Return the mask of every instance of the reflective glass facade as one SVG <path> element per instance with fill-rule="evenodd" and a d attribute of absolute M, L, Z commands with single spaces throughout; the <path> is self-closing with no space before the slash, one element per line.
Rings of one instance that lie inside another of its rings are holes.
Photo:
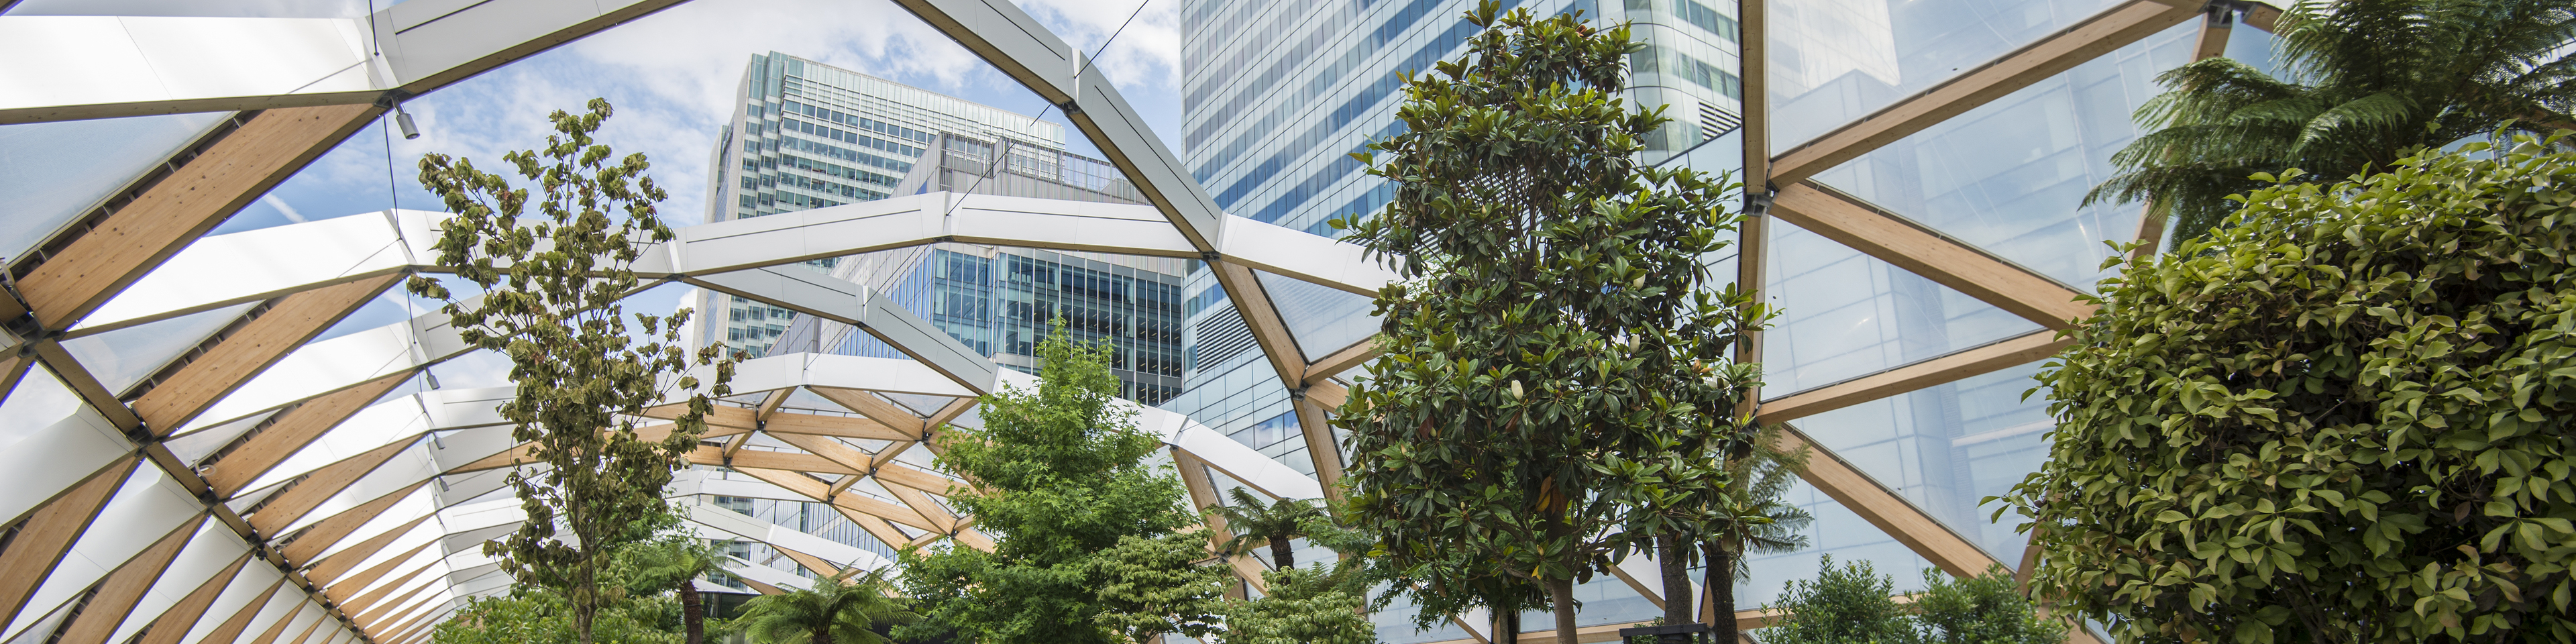
<path fill-rule="evenodd" d="M 707 222 L 726 221 L 885 198 L 937 144 L 942 133 L 991 141 L 1009 140 L 1035 154 L 1062 153 L 1064 132 L 1059 125 L 781 53 L 752 55 L 737 90 L 737 106 L 710 153 Z M 793 311 L 731 296 L 713 295 L 700 310 L 719 323 L 706 325 L 709 340 L 764 353 L 795 317 Z M 836 260 L 815 261 L 817 270 L 829 270 Z"/>
<path fill-rule="evenodd" d="M 0 370 L 0 565 L 0 642 L 417 642 L 465 602 L 511 585 L 480 546 L 526 519 L 503 481 L 524 453 L 495 410 L 511 393 L 505 360 L 469 349 L 443 317 L 392 294 L 403 276 L 446 274 L 430 246 L 445 213 L 413 209 L 285 215 L 280 223 L 232 220 L 283 183 L 334 172 L 319 160 L 380 156 L 393 180 L 391 104 L 433 95 L 557 45 L 639 19 L 635 4 L 575 0 L 355 4 L 334 0 L 298 10 L 202 9 L 226 17 L 70 15 L 78 3 L 24 2 L 0 20 L 0 94 Z M 1093 131 L 1104 162 L 1067 153 L 1063 127 L 776 53 L 754 56 L 710 156 L 710 222 L 836 207 L 833 214 L 695 229 L 646 251 L 643 280 L 722 295 L 694 335 L 759 348 L 670 492 L 700 536 L 736 544 L 715 586 L 746 592 L 796 588 L 831 570 L 879 567 L 901 545 L 990 548 L 994 542 L 943 500 L 958 482 L 933 467 L 939 425 L 976 426 L 975 396 L 1027 381 L 1028 346 L 1060 314 L 1081 338 L 1110 340 L 1141 418 L 1202 507 L 1238 486 L 1279 498 L 1321 498 L 1340 458 L 1314 422 L 1368 348 L 1367 298 L 1390 274 L 1343 260 L 1322 221 L 1382 207 L 1389 193 L 1345 155 L 1391 133 L 1401 75 L 1458 51 L 1466 0 L 1184 1 L 1175 150 L 1109 102 L 1041 23 L 1007 3 L 921 0 L 929 26 Z M 1651 142 L 1648 162 L 1742 172 L 1747 144 L 1779 196 L 1766 227 L 1711 269 L 1751 268 L 1782 316 L 1763 339 L 1765 418 L 1785 420 L 1819 449 L 1791 500 L 1817 515 L 1804 550 L 1753 557 L 1736 609 L 1770 601 L 1824 557 L 1871 561 L 1912 590 L 1924 569 L 2020 565 L 2025 538 L 1979 503 L 2039 466 L 2052 422 L 2030 391 L 2061 306 L 2101 278 L 2100 259 L 2140 228 L 2134 203 L 2079 208 L 2160 72 L 2214 51 L 2269 67 L 2269 36 L 2244 27 L 2209 43 L 2198 5 L 2140 0 L 1825 0 L 1751 5 L 1703 0 L 1519 0 L 1506 6 L 1635 22 L 1642 42 L 1631 99 L 1681 119 Z M 1657 589 L 1642 574 L 1598 576 L 1580 589 L 1587 640 L 1652 616 Z M 1475 641 L 1486 620 L 1459 615 L 1419 631 L 1401 604 L 1375 614 L 1383 640 L 1405 644 Z M 1852 383 L 1900 376 L 1915 384 L 1872 390 Z"/>

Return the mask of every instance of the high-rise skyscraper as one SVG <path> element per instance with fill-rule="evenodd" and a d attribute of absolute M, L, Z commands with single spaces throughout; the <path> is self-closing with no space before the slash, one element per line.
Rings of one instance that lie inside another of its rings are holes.
<path fill-rule="evenodd" d="M 740 219 L 934 191 L 1141 204 L 1136 188 L 1107 163 L 1065 152 L 1063 126 L 775 52 L 751 57 L 730 124 L 722 131 L 711 160 L 709 221 Z M 1129 398 L 1156 405 L 1181 391 L 1180 287 L 1187 260 L 943 243 L 810 262 L 809 268 L 873 287 L 982 355 L 1010 368 L 1034 371 L 1033 345 L 1060 315 L 1078 340 L 1107 340 L 1114 348 L 1111 366 Z M 902 359 L 895 349 L 851 327 L 724 294 L 703 293 L 699 306 L 722 322 L 701 323 L 709 338 L 755 354 L 801 350 Z M 823 503 L 715 496 L 714 505 L 889 557 L 903 544 L 886 544 Z M 744 560 L 792 571 L 799 565 L 767 545 L 736 541 L 728 551 Z M 889 395 L 895 405 L 925 404 L 901 395 Z M 784 408 L 831 404 L 791 399 Z M 760 449 L 791 449 L 754 439 Z"/>
<path fill-rule="evenodd" d="M 781 53 L 753 54 L 738 89 L 736 107 L 710 153 L 707 222 L 726 221 L 888 197 L 944 132 L 988 141 L 1009 140 L 1030 148 L 1061 151 L 1065 134 L 1061 125 Z M 721 294 L 707 294 L 701 301 L 706 339 L 761 353 L 786 329 L 791 311 Z M 816 270 L 830 270 L 836 260 L 813 261 Z"/>
<path fill-rule="evenodd" d="M 1008 368 L 1035 371 L 1034 343 L 1053 330 L 1052 321 L 1061 317 L 1075 340 L 1108 342 L 1112 347 L 1111 369 L 1123 382 L 1122 396 L 1153 406 L 1179 393 L 1183 382 L 1181 283 L 1190 261 L 1168 258 L 1026 249 L 951 242 L 854 256 L 832 268 L 834 276 L 872 286 L 970 348 Z M 897 195 L 937 191 L 1134 204 L 1143 203 L 1132 184 L 1108 163 L 1055 149 L 1009 140 L 990 141 L 942 133 L 896 187 Z M 893 348 L 846 325 L 811 319 L 795 321 L 777 341 L 779 349 L 902 358 Z"/>
<path fill-rule="evenodd" d="M 1183 161 L 1221 207 L 1234 215 L 1330 236 L 1329 219 L 1378 210 L 1394 195 L 1384 180 L 1366 175 L 1352 153 L 1404 129 L 1393 113 L 1401 102 L 1402 75 L 1457 55 L 1476 28 L 1459 16 L 1477 6 L 1475 0 L 1416 0 L 1401 2 L 1276 3 L 1253 0 L 1190 0 L 1183 5 Z M 1734 2 L 1713 5 L 1697 0 L 1513 0 L 1503 6 L 1549 13 L 1580 11 L 1597 24 L 1632 21 L 1637 40 L 1649 47 L 1631 58 L 1636 74 L 1624 97 L 1635 104 L 1666 105 L 1675 121 L 1647 141 L 1650 162 L 1672 157 L 1735 128 L 1742 105 Z M 1298 429 L 1289 392 L 1273 374 L 1237 309 L 1212 274 L 1200 270 L 1187 281 L 1188 388 L 1166 405 L 1306 473 L 1316 471 L 1311 449 Z M 1289 325 L 1298 350 L 1311 361 L 1366 339 L 1378 329 L 1368 298 L 1276 275 L 1260 274 L 1261 285 Z M 1586 623 L 1639 622 L 1656 616 L 1655 606 L 1606 576 L 1580 588 Z M 1424 642 L 1466 638 L 1454 627 L 1414 633 L 1408 609 L 1380 611 L 1380 638 L 1392 642 Z"/>
<path fill-rule="evenodd" d="M 1393 197 L 1390 187 L 1346 155 L 1396 132 L 1403 75 L 1456 56 L 1476 28 L 1459 17 L 1478 4 L 1470 0 L 1360 0 L 1319 4 L 1186 0 L 1182 8 L 1183 162 L 1229 214 L 1330 236 L 1329 219 L 1372 213 Z M 2154 94 L 2154 74 L 2193 60 L 2195 21 L 2129 40 L 1968 110 L 1852 158 L 1805 169 L 1769 189 L 1828 191 L 2080 290 L 2102 277 L 2103 240 L 2128 241 L 2136 234 L 2136 206 L 2081 205 L 2084 191 L 2111 176 L 2108 158 L 2138 133 L 2127 115 Z M 2023 65 L 2087 20 L 2102 20 L 2112 5 L 2084 0 L 1994 4 L 1900 0 L 1818 0 L 1766 4 L 1763 136 L 1753 141 L 1772 159 L 1794 158 L 1806 146 L 1851 146 L 1833 133 L 1947 101 L 1945 85 L 2007 61 Z M 1782 314 L 1762 337 L 1763 398 L 1773 401 L 2041 332 L 2042 325 L 1781 218 L 1768 218 L 1762 238 L 1761 292 Z M 2052 421 L 2037 398 L 2023 399 L 2037 362 L 1797 419 L 1797 427 L 1989 559 L 2010 563 L 2023 556 L 2026 535 L 1979 500 L 2002 493 L 2044 459 Z M 1546 14 L 1581 11 L 1596 25 L 1629 24 L 1642 50 L 1632 55 L 1626 101 L 1675 120 L 1646 140 L 1641 162 L 1717 173 L 1744 170 L 1742 4 L 1733 0 L 1506 0 L 1503 5 Z M 1211 275 L 1193 274 L 1185 286 L 1189 387 L 1166 405 L 1303 471 L 1317 462 L 1293 411 L 1293 393 L 1273 374 L 1230 299 Z M 1873 561 L 1905 590 L 1921 589 L 1929 561 L 1866 508 L 1846 506 L 1825 488 L 1799 485 L 1785 499 L 1817 515 L 1807 548 L 1752 556 L 1736 609 L 1775 600 L 1785 581 L 1813 575 L 1819 558 Z M 1258 276 L 1302 357 L 1315 361 L 1367 337 L 1376 327 L 1366 298 L 1278 276 Z M 1585 625 L 1640 621 L 1655 615 L 1633 586 L 1598 579 L 1580 592 Z M 1381 639 L 1394 644 L 1468 640 L 1458 629 L 1418 632 L 1380 613 Z M 1722 282 L 1740 274 L 1730 254 L 1711 265 Z"/>

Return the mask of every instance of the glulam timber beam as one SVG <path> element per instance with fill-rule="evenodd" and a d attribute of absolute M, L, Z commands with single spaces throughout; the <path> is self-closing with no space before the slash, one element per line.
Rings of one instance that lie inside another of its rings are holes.
<path fill-rule="evenodd" d="M 380 378 L 355 387 L 301 402 L 277 414 L 205 469 L 205 478 L 220 497 L 230 497 L 271 469 L 409 378 L 411 374 L 406 372 Z"/>
<path fill-rule="evenodd" d="M 2057 337 L 2058 332 L 2042 330 L 1869 375 L 1763 402 L 1756 418 L 1763 424 L 1781 423 L 1899 394 L 1914 391 L 2044 359 L 2070 345 L 2073 340 Z"/>
<path fill-rule="evenodd" d="M 1329 423 L 1329 416 L 1332 409 L 1313 397 L 1310 393 L 1302 393 L 1293 397 L 1294 411 L 1311 460 L 1315 468 L 1318 481 L 1325 495 L 1336 501 L 1342 500 L 1343 494 L 1339 485 L 1345 466 L 1336 437 Z"/>
<path fill-rule="evenodd" d="M 199 642 L 219 643 L 236 641 L 250 626 L 256 618 L 276 596 L 287 580 L 281 577 L 268 587 L 257 594 L 253 599 L 207 633 Z M 165 644 L 176 644 L 176 637 L 186 635 L 182 632 L 171 636 L 173 640 Z"/>
<path fill-rule="evenodd" d="M 104 644 L 131 614 L 135 606 L 168 569 L 184 547 L 194 538 L 207 516 L 202 512 L 187 520 L 141 552 L 122 563 L 96 584 L 94 592 L 51 644 Z"/>
<path fill-rule="evenodd" d="M 814 387 L 808 389 L 834 403 L 850 409 L 900 435 L 880 440 L 919 440 L 927 427 L 923 418 L 875 395 L 864 391 L 823 387 Z"/>
<path fill-rule="evenodd" d="M 2011 52 L 1792 149 L 1771 157 L 1768 180 L 1775 187 L 1789 186 L 1927 128 L 2201 14 L 2202 2 L 2189 0 L 2128 0 L 2056 33 Z"/>
<path fill-rule="evenodd" d="M 172 606 L 159 614 L 131 644 L 179 644 L 181 639 L 194 628 L 204 615 L 235 579 L 237 575 L 251 559 L 251 553 L 245 552 Z"/>
<path fill-rule="evenodd" d="M 395 555 L 376 565 L 343 578 L 336 574 L 324 575 L 308 572 L 307 577 L 324 586 L 323 595 L 336 603 L 344 603 L 356 593 L 433 546 L 438 544 L 439 540 L 433 539 Z M 364 560 L 366 556 L 358 556 L 345 561 L 345 566 L 352 566 Z M 324 564 L 332 564 L 333 560 L 325 560 Z"/>
<path fill-rule="evenodd" d="M 1253 270 L 1236 264 L 1219 261 L 1209 263 L 1219 283 L 1226 291 L 1265 356 L 1286 387 L 1293 390 L 1307 387 L 1305 367 L 1307 365 L 1283 317 L 1279 314 Z"/>
<path fill-rule="evenodd" d="M 735 470 L 818 502 L 826 503 L 926 531 L 941 532 L 941 527 L 906 506 L 882 501 L 862 495 L 843 494 L 826 498 L 828 484 L 799 472 L 752 467 L 736 466 Z"/>
<path fill-rule="evenodd" d="M 1302 378 L 1307 386 L 1355 368 L 1383 355 L 1383 347 L 1374 337 L 1354 344 L 1316 361 L 1307 364 L 1302 371 Z"/>
<path fill-rule="evenodd" d="M 217 401 L 374 298 L 401 276 L 387 276 L 324 287 L 279 298 L 276 304 L 177 369 L 132 403 L 133 409 L 157 435 L 167 435 L 213 405 Z"/>
<path fill-rule="evenodd" d="M 301 568 L 365 524 L 377 518 L 394 505 L 427 484 L 426 479 L 370 500 L 360 505 L 315 522 L 287 536 L 282 544 L 273 544 L 290 566 Z"/>
<path fill-rule="evenodd" d="M 288 487 L 275 493 L 262 501 L 246 517 L 259 534 L 272 537 L 280 534 L 288 526 L 379 467 L 397 454 L 410 447 L 413 441 L 402 440 L 379 447 L 325 466 L 288 483 Z"/>
<path fill-rule="evenodd" d="M 326 586 L 361 562 L 384 549 L 436 515 L 430 513 L 324 556 L 315 561 L 305 572 L 307 579 Z M 435 539 L 424 543 L 435 543 Z"/>
<path fill-rule="evenodd" d="M 1779 448 L 1789 453 L 1812 447 L 1805 466 L 1799 472 L 1801 477 L 1853 512 L 1951 575 L 1965 577 L 1980 575 L 2001 563 L 1967 540 L 1826 448 L 1814 445 L 1813 440 L 1791 426 L 1783 434 Z"/>
<path fill-rule="evenodd" d="M 65 231 L 40 247 L 47 251 L 18 260 L 11 268 L 17 276 L 17 291 L 43 329 L 64 330 L 162 262 L 377 117 L 383 110 L 370 104 L 268 109 L 255 114 L 123 205 Z"/>
<path fill-rule="evenodd" d="M 121 487 L 138 462 L 136 456 L 118 458 L 80 482 L 8 524 L 13 530 L 7 549 L 0 549 L 0 569 L 9 573 L 0 575 L 0 625 L 14 620 L 33 594 L 72 548 L 99 512 Z"/>
<path fill-rule="evenodd" d="M 2095 306 L 2077 301 L 2082 293 L 2057 281 L 2004 260 L 1982 250 L 1845 195 L 1810 183 L 1782 187 L 1775 196 L 1769 212 L 1778 218 L 2051 329 L 2072 328 L 2074 320 L 2091 316 Z"/>

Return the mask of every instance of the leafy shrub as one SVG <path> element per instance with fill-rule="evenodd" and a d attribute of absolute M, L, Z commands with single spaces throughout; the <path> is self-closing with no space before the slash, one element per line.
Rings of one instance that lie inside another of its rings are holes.
<path fill-rule="evenodd" d="M 2039 616 L 2036 608 L 2018 593 L 2010 572 L 1997 566 L 1981 576 L 1955 579 L 1937 569 L 1925 571 L 1928 590 L 1899 597 L 1893 595 L 1893 578 L 1875 572 L 1868 562 L 1855 562 L 1836 569 L 1828 556 L 1816 580 L 1791 582 L 1778 605 L 1765 607 L 1786 614 L 1779 625 L 1754 632 L 1761 644 L 2060 644 L 2067 639 L 2067 624 Z"/>
<path fill-rule="evenodd" d="M 2530 642 L 2576 640 L 2568 567 L 2576 555 L 2576 437 L 2567 432 L 2576 399 L 2576 276 L 2568 257 L 2576 242 L 2576 156 L 2544 153 L 2558 142 L 2516 136 L 2505 151 L 2480 143 L 2400 161 L 2395 170 L 2331 185 L 2285 185 L 2254 191 L 2231 226 L 2169 254 L 2135 262 L 2100 288 L 2100 314 L 2068 332 L 2076 342 L 2041 374 L 2057 421 L 2052 458 L 2007 498 L 2039 528 L 2034 541 L 2045 550 L 2035 581 L 2064 607 L 2112 623 L 2123 641 Z"/>

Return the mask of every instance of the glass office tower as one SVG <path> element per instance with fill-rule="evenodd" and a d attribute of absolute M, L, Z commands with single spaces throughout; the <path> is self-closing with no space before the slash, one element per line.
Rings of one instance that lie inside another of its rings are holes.
<path fill-rule="evenodd" d="M 1299 7 L 1239 0 L 1209 0 L 1184 4 L 1185 164 L 1231 214 L 1330 236 L 1329 219 L 1382 208 L 1392 192 L 1346 155 L 1403 127 L 1394 120 L 1401 74 L 1457 54 L 1472 27 L 1457 17 L 1475 2 L 1347 2 Z M 2129 241 L 2138 229 L 2136 205 L 2077 207 L 2084 191 L 2109 175 L 2108 157 L 2136 134 L 2128 114 L 2154 92 L 2152 75 L 2190 60 L 2197 21 L 2185 21 L 1806 179 L 2073 289 L 2090 290 L 2110 241 Z M 1994 4 L 1873 0 L 1773 3 L 1768 20 L 1770 154 L 1778 156 L 2124 3 L 2089 1 Z M 1764 339 L 1769 401 L 2046 331 L 2042 325 L 1775 218 L 1762 245 L 1767 298 L 1786 313 Z M 2022 398 L 2040 364 L 2032 363 L 1801 418 L 1791 424 L 1998 562 L 2019 564 L 2025 537 L 1978 505 L 2039 466 L 2051 424 L 2042 404 Z M 1664 106 L 1674 122 L 1648 139 L 1643 161 L 1742 175 L 1745 140 L 1739 3 L 1690 0 L 1504 3 L 1544 12 L 1582 11 L 1598 23 L 1628 21 L 1645 50 L 1632 56 L 1629 100 L 1642 107 Z M 1306 472 L 1316 467 L 1292 411 L 1292 393 L 1270 374 L 1228 295 L 1203 271 L 1188 281 L 1190 387 L 1168 405 Z M 1737 593 L 1741 609 L 1776 600 L 1786 580 L 1811 577 L 1821 556 L 1872 561 L 1913 589 L 1932 562 L 1826 493 L 1802 484 L 1792 499 L 1818 516 L 1804 551 L 1758 557 Z M 1261 281 L 1310 359 L 1375 331 L 1365 298 L 1264 274 Z M 1587 586 L 1585 624 L 1649 619 L 1626 584 L 1612 580 Z M 1381 636 L 1392 643 L 1463 639 L 1454 630 L 1414 633 L 1381 617 Z M 2242 50 L 2262 48 L 2260 32 L 2241 30 Z M 1720 274 L 1737 274 L 1735 256 L 1714 263 Z"/>
<path fill-rule="evenodd" d="M 710 151 L 707 222 L 719 222 L 877 199 L 888 196 L 936 142 L 939 133 L 954 133 L 989 141 L 1007 139 L 1034 149 L 1062 151 L 1065 133 L 1061 125 L 780 53 L 752 55 L 738 88 L 735 110 Z M 794 316 L 788 310 L 731 296 L 710 293 L 698 309 L 710 317 L 706 340 L 763 353 Z M 816 270 L 830 270 L 835 260 L 814 261 Z"/>

